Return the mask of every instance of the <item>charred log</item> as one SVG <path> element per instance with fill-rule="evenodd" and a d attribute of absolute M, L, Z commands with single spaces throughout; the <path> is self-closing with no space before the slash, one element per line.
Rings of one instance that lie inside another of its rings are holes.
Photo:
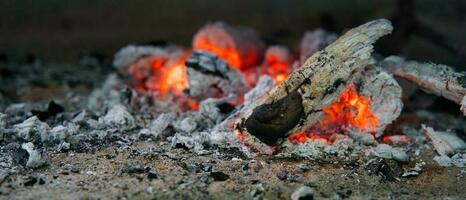
<path fill-rule="evenodd" d="M 402 58 L 394 56 L 391 56 L 382 61 L 380 65 L 394 75 L 412 82 L 425 92 L 446 98 L 460 105 L 465 116 L 466 114 L 465 104 L 466 102 L 466 72 L 457 72 L 451 67 L 445 65 L 429 63 L 421 63 L 413 61 L 406 61 Z"/>

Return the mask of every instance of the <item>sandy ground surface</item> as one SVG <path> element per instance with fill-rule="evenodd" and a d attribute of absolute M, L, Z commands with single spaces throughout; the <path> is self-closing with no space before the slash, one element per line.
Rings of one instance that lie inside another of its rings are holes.
<path fill-rule="evenodd" d="M 386 180 L 380 175 L 369 175 L 366 165 L 367 156 L 350 157 L 346 160 L 336 160 L 330 157 L 324 161 L 296 160 L 285 160 L 272 157 L 260 157 L 253 159 L 246 158 L 239 151 L 219 149 L 216 154 L 197 156 L 183 149 L 170 149 L 169 144 L 152 141 L 141 141 L 126 147 L 111 146 L 89 153 L 79 153 L 73 152 L 49 154 L 49 165 L 37 170 L 24 171 L 8 176 L 0 185 L 0 199 L 289 199 L 293 191 L 303 185 L 313 187 L 315 199 L 440 199 L 447 196 L 453 199 L 466 199 L 466 172 L 458 168 L 442 168 L 432 161 L 433 152 L 427 151 L 421 154 L 427 164 L 420 175 L 392 181 Z M 414 165 L 413 161 L 402 166 L 407 167 Z M 299 168 L 304 165 L 308 166 L 309 170 Z"/>

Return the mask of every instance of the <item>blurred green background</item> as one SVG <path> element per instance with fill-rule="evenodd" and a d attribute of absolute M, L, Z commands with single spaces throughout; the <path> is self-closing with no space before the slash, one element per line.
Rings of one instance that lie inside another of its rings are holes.
<path fill-rule="evenodd" d="M 305 31 L 321 27 L 338 33 L 372 19 L 383 17 L 398 19 L 400 33 L 381 42 L 378 47 L 381 52 L 388 54 L 397 53 L 410 58 L 448 64 L 465 69 L 466 25 L 466 0 L 422 0 L 414 1 L 376 0 L 354 0 L 350 1 L 336 0 L 297 0 L 293 1 L 275 0 L 240 0 L 230 1 L 208 0 L 154 0 L 150 1 L 138 0 L 125 1 L 121 0 L 0 0 L 0 53 L 14 59 L 21 59 L 27 54 L 31 53 L 43 59 L 48 63 L 77 63 L 79 51 L 86 50 L 101 52 L 110 56 L 122 46 L 128 43 L 156 40 L 164 40 L 189 47 L 194 33 L 208 21 L 222 20 L 234 25 L 246 25 L 255 28 L 264 39 L 287 45 L 291 48 L 295 48 Z M 422 24 L 425 29 L 409 30 L 413 27 L 411 18 Z"/>

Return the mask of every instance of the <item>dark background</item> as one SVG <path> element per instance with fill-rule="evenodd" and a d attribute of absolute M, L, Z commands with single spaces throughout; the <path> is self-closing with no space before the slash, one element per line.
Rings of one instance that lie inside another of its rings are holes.
<path fill-rule="evenodd" d="M 466 50 L 466 0 L 421 0 L 417 1 L 373 0 L 354 0 L 348 1 L 336 0 L 297 0 L 293 1 L 277 0 L 237 0 L 231 1 L 209 0 L 180 0 L 154 1 L 134 0 L 128 1 L 111 0 L 0 0 L 0 54 L 11 59 L 22 59 L 28 54 L 33 54 L 43 59 L 47 63 L 69 64 L 78 63 L 79 52 L 86 50 L 101 52 L 110 56 L 122 46 L 128 43 L 156 40 L 164 40 L 189 47 L 194 33 L 208 21 L 221 20 L 234 25 L 246 25 L 255 28 L 264 39 L 287 45 L 294 50 L 305 31 L 321 27 L 337 33 L 370 20 L 383 17 L 392 19 L 395 25 L 396 34 L 378 43 L 378 52 L 385 54 L 400 54 L 412 59 L 444 63 L 466 69 L 465 54 Z"/>

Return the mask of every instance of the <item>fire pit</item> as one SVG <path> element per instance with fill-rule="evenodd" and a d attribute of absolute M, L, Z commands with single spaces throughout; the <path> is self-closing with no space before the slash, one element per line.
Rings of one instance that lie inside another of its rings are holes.
<path fill-rule="evenodd" d="M 411 197 L 409 191 L 417 186 L 408 186 L 413 178 L 421 186 L 433 173 L 445 177 L 439 181 L 449 183 L 441 195 L 451 195 L 450 190 L 455 190 L 459 198 L 464 197 L 464 169 L 466 165 L 466 145 L 464 141 L 466 106 L 466 75 L 448 66 L 425 62 L 409 61 L 397 56 L 382 57 L 374 52 L 373 45 L 377 40 L 393 31 L 391 21 L 379 19 L 358 26 L 339 36 L 319 29 L 305 33 L 296 52 L 283 45 L 268 45 L 250 28 L 233 26 L 223 22 L 208 23 L 194 35 L 191 49 L 168 43 L 152 44 L 130 44 L 120 49 L 113 58 L 113 72 L 105 78 L 103 85 L 93 89 L 89 96 L 69 94 L 65 101 L 44 104 L 12 103 L 2 100 L 0 118 L 1 163 L 0 174 L 1 194 L 12 196 L 17 192 L 26 192 L 14 185 L 20 184 L 37 189 L 32 198 L 49 196 L 41 193 L 54 187 L 65 188 L 61 183 L 77 184 L 92 197 L 99 197 L 92 187 L 107 187 L 106 180 L 111 180 L 118 192 L 113 197 L 151 197 L 206 198 L 202 191 L 212 192 L 209 197 L 220 198 L 224 187 L 227 193 L 237 191 L 246 192 L 247 197 L 257 199 L 275 195 L 295 199 L 318 197 L 348 198 L 355 189 L 357 197 L 367 198 L 371 197 L 357 189 L 358 185 L 385 184 L 388 189 L 373 197 L 386 197 L 388 191 L 401 185 L 406 186 L 398 197 Z M 452 105 L 457 104 L 457 116 L 430 110 L 431 102 L 418 97 L 427 93 L 449 100 Z M 321 184 L 323 178 L 335 182 L 344 181 L 347 185 L 332 184 L 330 190 Z M 288 188 L 281 194 L 275 194 L 272 188 L 285 182 Z M 120 191 L 136 189 L 129 195 Z M 77 195 L 81 190 L 73 190 L 69 195 Z M 27 71 L 33 80 L 35 76 L 34 71 Z M 122 177 L 122 186 L 115 177 Z M 150 184 L 142 189 L 136 185 Z M 418 88 L 426 93 L 414 92 Z M 447 173 L 445 168 L 456 173 Z M 96 158 L 88 158 L 95 153 Z M 269 186 L 268 179 L 273 179 Z"/>

